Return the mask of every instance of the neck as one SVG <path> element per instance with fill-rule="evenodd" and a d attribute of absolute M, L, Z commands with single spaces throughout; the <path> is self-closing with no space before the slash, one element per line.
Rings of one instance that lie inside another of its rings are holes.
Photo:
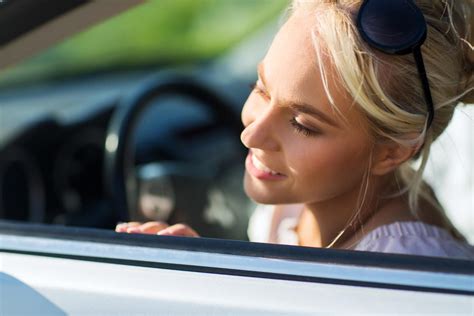
<path fill-rule="evenodd" d="M 359 187 L 345 194 L 329 200 L 305 204 L 304 208 L 297 227 L 297 232 L 301 246 L 320 247 L 326 247 L 330 245 L 343 230 L 344 232 L 337 241 L 335 245 L 341 244 L 348 240 L 381 206 L 381 201 L 377 197 L 381 194 L 380 190 L 375 189 L 385 187 L 381 184 L 387 181 L 371 179 L 372 184 L 368 189 L 363 199 L 364 194 Z"/>

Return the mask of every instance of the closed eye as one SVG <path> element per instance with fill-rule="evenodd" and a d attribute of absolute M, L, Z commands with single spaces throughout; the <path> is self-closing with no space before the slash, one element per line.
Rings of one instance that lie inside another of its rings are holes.
<path fill-rule="evenodd" d="M 321 134 L 321 132 L 308 128 L 298 122 L 295 117 L 290 118 L 290 123 L 297 132 L 309 137 L 311 136 L 315 136 Z M 263 89 L 259 87 L 257 83 L 250 83 L 249 86 L 252 93 L 256 93 L 263 97 L 263 98 L 268 99 L 269 97 L 267 93 Z"/>
<path fill-rule="evenodd" d="M 321 132 L 310 129 L 304 126 L 297 121 L 295 117 L 293 117 L 290 119 L 290 123 L 297 132 L 303 134 L 304 136 L 313 137 L 321 134 Z"/>
<path fill-rule="evenodd" d="M 249 86 L 251 90 L 251 92 L 254 92 L 258 94 L 266 99 L 268 99 L 270 98 L 267 92 L 263 89 L 256 83 L 251 83 Z"/>

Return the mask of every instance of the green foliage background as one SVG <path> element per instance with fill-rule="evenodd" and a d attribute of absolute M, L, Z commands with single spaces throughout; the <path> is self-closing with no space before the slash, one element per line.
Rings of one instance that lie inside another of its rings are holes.
<path fill-rule="evenodd" d="M 240 40 L 282 12 L 288 0 L 150 0 L 135 8 L 93 27 L 30 59 L 17 66 L 0 73 L 0 82 L 2 86 L 43 80 L 63 78 L 69 76 L 160 65 L 175 65 L 205 61 L 220 55 Z"/>

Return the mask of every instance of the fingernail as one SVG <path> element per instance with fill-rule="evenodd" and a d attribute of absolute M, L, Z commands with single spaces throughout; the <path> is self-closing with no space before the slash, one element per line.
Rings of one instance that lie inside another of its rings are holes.
<path fill-rule="evenodd" d="M 169 230 L 168 232 L 165 228 L 165 230 L 162 230 L 157 233 L 157 235 L 168 235 L 169 234 Z"/>

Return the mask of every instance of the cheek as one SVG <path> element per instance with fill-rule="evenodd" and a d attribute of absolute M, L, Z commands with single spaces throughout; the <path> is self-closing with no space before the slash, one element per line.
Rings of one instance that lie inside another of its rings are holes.
<path fill-rule="evenodd" d="M 354 184 L 361 179 L 368 165 L 368 161 L 370 157 L 370 153 L 365 143 L 342 140 L 324 139 L 321 138 L 305 145 L 294 142 L 293 146 L 299 146 L 291 151 L 298 154 L 288 157 L 288 162 L 293 174 L 298 178 L 315 185 L 322 184 L 330 186 L 331 182 L 335 184 L 340 181 Z"/>

